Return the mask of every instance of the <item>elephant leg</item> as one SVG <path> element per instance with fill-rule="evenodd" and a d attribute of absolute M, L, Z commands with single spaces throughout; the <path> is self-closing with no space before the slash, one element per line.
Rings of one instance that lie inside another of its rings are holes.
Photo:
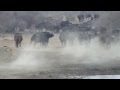
<path fill-rule="evenodd" d="M 33 42 L 33 46 L 35 47 L 36 46 L 36 42 Z"/>
<path fill-rule="evenodd" d="M 41 45 L 42 49 L 44 46 L 44 44 L 42 42 Z"/>
<path fill-rule="evenodd" d="M 19 44 L 20 48 L 21 46 L 21 41 Z"/>
<path fill-rule="evenodd" d="M 45 43 L 43 43 L 43 48 L 45 48 Z"/>
<path fill-rule="evenodd" d="M 33 43 L 33 41 L 30 41 L 30 45 L 34 44 Z"/>
<path fill-rule="evenodd" d="M 64 41 L 63 44 L 63 46 L 66 46 L 67 42 L 68 41 Z"/>
<path fill-rule="evenodd" d="M 43 46 L 41 41 L 39 41 L 40 48 L 41 47 Z"/>
<path fill-rule="evenodd" d="M 46 47 L 46 43 L 43 43 L 43 47 L 45 48 Z"/>
<path fill-rule="evenodd" d="M 46 48 L 48 45 L 49 41 L 46 42 Z"/>
<path fill-rule="evenodd" d="M 17 47 L 17 43 L 15 41 L 15 47 Z"/>
<path fill-rule="evenodd" d="M 16 40 L 15 45 L 18 49 L 18 42 Z"/>
<path fill-rule="evenodd" d="M 46 48 L 48 44 L 47 42 L 44 42 L 44 48 Z"/>

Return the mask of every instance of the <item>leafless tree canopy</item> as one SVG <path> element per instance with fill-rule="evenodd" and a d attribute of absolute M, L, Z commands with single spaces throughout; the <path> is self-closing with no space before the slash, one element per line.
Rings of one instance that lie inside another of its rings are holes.
<path fill-rule="evenodd" d="M 94 15 L 95 20 L 96 19 L 100 18 L 98 19 L 100 20 L 94 21 L 94 25 L 92 22 L 92 25 L 97 26 L 105 26 L 110 29 L 116 29 L 120 28 L 119 22 L 120 22 L 119 16 L 120 18 L 120 12 L 114 11 L 0 11 L 0 32 L 11 33 L 16 31 L 16 28 L 19 28 L 20 31 L 24 31 L 26 29 L 31 30 L 35 29 L 39 29 L 40 30 L 44 28 L 47 29 L 51 30 L 55 30 L 57 31 L 60 27 L 60 25 L 63 21 L 63 17 L 68 21 L 76 24 L 78 22 L 82 22 L 79 20 L 82 20 L 84 18 L 83 15 L 88 14 L 84 17 L 90 17 Z"/>

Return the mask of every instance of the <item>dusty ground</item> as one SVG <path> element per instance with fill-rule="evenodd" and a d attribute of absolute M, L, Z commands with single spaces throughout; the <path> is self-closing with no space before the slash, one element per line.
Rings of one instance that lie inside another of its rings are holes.
<path fill-rule="evenodd" d="M 91 75 L 119 75 L 120 73 L 120 62 L 118 58 L 118 60 L 114 60 L 108 63 L 103 62 L 95 64 L 84 63 L 84 60 L 79 60 L 80 58 L 73 57 L 72 55 L 63 53 L 63 47 L 62 47 L 57 35 L 53 38 L 50 41 L 49 45 L 47 49 L 43 49 L 37 45 L 36 48 L 29 46 L 30 40 L 31 35 L 23 35 L 24 38 L 23 43 L 21 48 L 17 49 L 15 48 L 13 39 L 13 35 L 7 34 L 3 34 L 5 35 L 0 35 L 0 78 L 3 79 L 8 79 L 6 78 L 13 79 L 55 79 L 71 78 L 71 76 Z M 74 50 L 73 52 L 75 52 Z M 74 78 L 73 76 L 72 78 Z M 72 50 L 71 51 L 72 53 Z M 82 77 L 81 78 L 82 80 Z"/>

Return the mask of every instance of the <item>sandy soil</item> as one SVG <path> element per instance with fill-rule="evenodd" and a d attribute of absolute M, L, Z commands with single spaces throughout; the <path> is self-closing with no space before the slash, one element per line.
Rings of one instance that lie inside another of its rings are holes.
<path fill-rule="evenodd" d="M 0 35 L 0 78 L 3 79 L 61 79 L 65 78 L 66 79 L 73 78 L 72 76 L 91 75 L 119 75 L 120 73 L 120 63 L 119 59 L 117 60 L 112 61 L 108 63 L 103 62 L 95 64 L 84 63 L 84 59 L 82 60 L 80 60 L 80 58 L 73 57 L 73 56 L 69 54 L 63 53 L 64 49 L 61 45 L 57 34 L 54 38 L 50 39 L 50 42 L 48 48 L 44 49 L 38 46 L 37 44 L 37 46 L 33 48 L 33 47 L 29 45 L 31 35 L 23 35 L 24 39 L 22 45 L 22 47 L 18 49 L 16 49 L 14 44 L 13 35 L 7 34 L 3 34 L 5 35 Z M 74 50 L 72 51 L 71 49 L 71 52 L 75 52 Z"/>

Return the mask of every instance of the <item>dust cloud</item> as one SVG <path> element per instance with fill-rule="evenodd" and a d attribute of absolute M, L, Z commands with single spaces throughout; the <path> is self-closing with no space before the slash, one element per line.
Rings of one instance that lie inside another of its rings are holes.
<path fill-rule="evenodd" d="M 90 43 L 85 42 L 83 43 L 78 43 L 78 41 L 76 40 L 73 45 L 67 44 L 67 46 L 63 47 L 56 48 L 52 47 L 43 48 L 38 45 L 38 47 L 35 47 L 31 45 L 27 45 L 20 50 L 19 53 L 18 57 L 10 64 L 10 68 L 16 69 L 27 70 L 36 70 L 45 69 L 49 69 L 56 68 L 53 66 L 59 66 L 61 64 L 67 65 L 72 64 L 84 64 L 88 65 L 91 64 L 96 65 L 94 64 L 99 64 L 101 65 L 106 63 L 106 64 L 111 62 L 112 63 L 117 60 L 119 61 L 120 59 L 120 42 L 111 44 L 110 47 L 105 47 L 99 43 L 98 38 L 93 38 Z M 59 39 L 57 38 L 56 38 L 57 40 Z M 52 42 L 52 44 L 51 47 L 53 44 Z"/>
<path fill-rule="evenodd" d="M 75 42 L 75 44 L 73 45 L 69 45 L 69 44 L 65 47 L 64 48 L 62 52 L 63 53 L 73 57 L 78 58 L 73 61 L 77 63 L 92 64 L 100 64 L 114 62 L 116 60 L 120 60 L 120 49 L 119 45 L 120 47 L 120 42 L 114 43 L 111 44 L 110 47 L 105 47 L 99 43 L 98 38 L 96 38 L 90 41 L 92 42 L 89 43 L 81 43 Z"/>
<path fill-rule="evenodd" d="M 49 68 L 50 70 L 51 65 L 50 67 L 49 60 L 46 60 L 48 59 L 44 56 L 45 54 L 43 53 L 49 50 L 47 47 L 47 49 L 38 47 L 34 47 L 34 46 L 27 45 L 26 47 L 22 48 L 22 50 L 20 50 L 18 57 L 15 59 L 17 60 L 15 60 L 10 64 L 10 68 L 12 69 L 27 70 L 33 70 L 42 69 Z"/>

